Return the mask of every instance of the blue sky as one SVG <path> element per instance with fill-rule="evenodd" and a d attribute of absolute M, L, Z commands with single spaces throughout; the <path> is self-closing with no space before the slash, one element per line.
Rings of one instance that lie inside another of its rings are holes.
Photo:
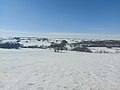
<path fill-rule="evenodd" d="M 120 0 L 0 0 L 0 29 L 10 31 L 8 30 L 22 32 L 55 32 L 80 33 L 91 34 L 89 33 L 96 34 L 120 34 Z"/>

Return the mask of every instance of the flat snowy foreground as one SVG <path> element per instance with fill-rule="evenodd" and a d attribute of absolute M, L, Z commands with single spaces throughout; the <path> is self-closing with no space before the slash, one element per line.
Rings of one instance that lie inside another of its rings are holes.
<path fill-rule="evenodd" d="M 65 51 L 62 53 L 56 53 L 52 51 L 48 50 L 34 49 L 24 49 L 18 50 L 10 49 L 12 50 L 4 49 L 0 49 L 0 90 L 120 90 L 120 54 L 104 54 L 92 53 L 88 53 Z"/>

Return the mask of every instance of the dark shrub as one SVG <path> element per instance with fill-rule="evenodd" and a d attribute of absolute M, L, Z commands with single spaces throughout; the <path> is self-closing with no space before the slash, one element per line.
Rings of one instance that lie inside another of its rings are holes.
<path fill-rule="evenodd" d="M 20 37 L 15 37 L 12 39 L 20 40 Z"/>
<path fill-rule="evenodd" d="M 62 46 L 63 44 L 65 47 L 68 42 L 66 40 L 62 40 L 61 42 Z"/>
<path fill-rule="evenodd" d="M 41 39 L 39 38 L 35 39 L 38 41 L 41 41 Z"/>
<path fill-rule="evenodd" d="M 32 45 L 30 46 L 25 46 L 22 48 L 38 48 L 38 45 Z"/>
<path fill-rule="evenodd" d="M 72 49 L 72 51 L 76 51 L 85 52 L 93 52 L 91 50 L 86 47 L 76 47 Z"/>
<path fill-rule="evenodd" d="M 59 44 L 55 43 L 51 43 L 51 45 L 47 48 L 53 48 L 54 52 L 59 52 L 61 50 L 62 51 L 63 50 L 67 50 L 66 46 L 66 42 L 63 41 Z"/>
<path fill-rule="evenodd" d="M 112 49 L 112 46 L 107 46 L 107 48 Z"/>
<path fill-rule="evenodd" d="M 43 45 L 39 46 L 37 45 L 33 45 L 29 46 L 25 46 L 22 48 L 36 48 L 43 49 L 47 49 L 48 47 Z"/>
<path fill-rule="evenodd" d="M 24 41 L 27 43 L 28 43 L 28 41 Z"/>

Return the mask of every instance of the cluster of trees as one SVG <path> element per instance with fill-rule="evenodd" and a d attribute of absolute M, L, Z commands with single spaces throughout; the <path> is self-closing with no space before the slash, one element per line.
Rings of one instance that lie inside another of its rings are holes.
<path fill-rule="evenodd" d="M 63 50 L 67 50 L 66 44 L 67 44 L 71 45 L 65 40 L 62 40 L 60 44 L 54 43 L 51 44 L 49 48 L 53 48 L 54 52 L 58 52 Z M 75 45 L 77 46 L 70 50 L 74 51 L 85 52 L 93 52 L 85 46 L 79 46 Z"/>
<path fill-rule="evenodd" d="M 79 46 L 74 48 L 73 47 L 72 51 L 76 51 L 83 52 L 93 52 L 91 50 L 84 46 L 79 47 L 81 46 Z"/>
<path fill-rule="evenodd" d="M 83 41 L 75 43 L 72 43 L 71 46 L 76 47 L 76 46 L 80 46 L 93 47 L 105 47 L 109 48 L 116 47 L 120 47 L 120 40 L 107 40 L 95 41 L 90 40 L 86 41 Z"/>
<path fill-rule="evenodd" d="M 35 40 L 39 41 L 43 41 L 41 42 L 48 41 L 49 41 L 48 38 L 38 38 Z"/>
<path fill-rule="evenodd" d="M 37 45 L 33 45 L 29 46 L 23 46 L 23 48 L 38 48 L 43 49 L 47 49 L 48 47 L 43 45 L 39 46 Z"/>
<path fill-rule="evenodd" d="M 54 43 L 52 43 L 49 47 L 49 48 L 53 48 L 54 50 L 54 52 L 58 52 L 63 50 L 67 50 L 66 45 L 68 42 L 66 40 L 62 40 L 60 44 Z"/>
<path fill-rule="evenodd" d="M 15 42 L 6 42 L 4 43 L 0 43 L 0 48 L 11 49 L 20 49 L 18 48 L 22 47 L 24 46 L 19 43 Z"/>

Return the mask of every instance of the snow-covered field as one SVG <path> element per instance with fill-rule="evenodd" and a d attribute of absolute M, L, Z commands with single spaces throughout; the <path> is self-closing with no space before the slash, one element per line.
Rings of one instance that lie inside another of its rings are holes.
<path fill-rule="evenodd" d="M 120 48 L 114 48 L 116 47 L 112 48 L 100 47 L 89 47 L 90 50 L 94 53 L 109 53 L 113 54 L 120 53 Z"/>
<path fill-rule="evenodd" d="M 11 49 L 0 49 L 0 90 L 120 90 L 120 54 L 114 54 L 94 53 L 75 52 L 73 51 L 64 51 L 60 53 L 56 53 L 50 50 L 32 49 L 17 49 L 19 50 Z"/>

